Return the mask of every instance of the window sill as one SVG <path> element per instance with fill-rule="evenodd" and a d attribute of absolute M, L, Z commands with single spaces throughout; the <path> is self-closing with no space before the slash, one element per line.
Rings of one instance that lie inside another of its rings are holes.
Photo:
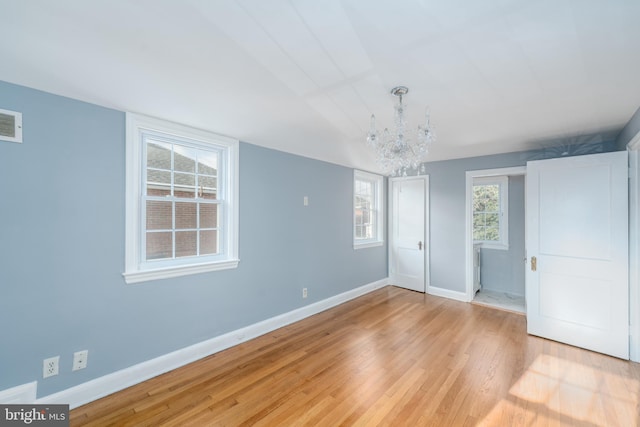
<path fill-rule="evenodd" d="M 186 265 L 149 270 L 141 270 L 126 272 L 123 275 L 127 284 L 131 284 L 154 280 L 165 279 L 213 271 L 238 268 L 239 259 L 233 259 L 212 263 Z"/>
<path fill-rule="evenodd" d="M 383 246 L 385 242 L 381 241 L 374 241 L 372 242 L 358 243 L 354 243 L 354 250 Z"/>

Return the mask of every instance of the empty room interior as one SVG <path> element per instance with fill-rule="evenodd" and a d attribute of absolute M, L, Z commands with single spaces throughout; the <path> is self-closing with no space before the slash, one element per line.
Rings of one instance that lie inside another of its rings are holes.
<path fill-rule="evenodd" d="M 404 425 L 464 426 L 547 425 L 640 426 L 640 174 L 640 1 L 408 0 L 280 0 L 52 2 L 0 0 L 0 326 L 0 424 L 59 406 L 71 426 Z"/>

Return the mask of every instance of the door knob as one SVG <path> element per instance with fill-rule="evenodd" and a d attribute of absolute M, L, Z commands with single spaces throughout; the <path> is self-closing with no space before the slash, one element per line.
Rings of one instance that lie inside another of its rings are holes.
<path fill-rule="evenodd" d="M 420 241 L 419 240 L 418 245 L 419 250 L 422 250 L 422 245 L 424 244 Z"/>
<path fill-rule="evenodd" d="M 531 259 L 531 271 L 534 271 L 534 273 L 537 269 L 537 258 L 534 256 L 532 256 Z"/>

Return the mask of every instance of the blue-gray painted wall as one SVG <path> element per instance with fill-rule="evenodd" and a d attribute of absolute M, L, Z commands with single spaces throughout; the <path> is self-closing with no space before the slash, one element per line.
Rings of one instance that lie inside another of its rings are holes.
<path fill-rule="evenodd" d="M 387 277 L 387 246 L 353 251 L 352 210 L 353 170 L 344 167 L 271 150 L 246 143 L 240 143 L 240 209 L 239 268 L 132 285 L 124 283 L 125 219 L 125 113 L 11 84 L 0 82 L 0 108 L 23 112 L 24 144 L 0 141 L 0 365 L 0 390 L 38 380 L 38 397 L 44 396 L 159 356 Z M 60 355 L 60 375 L 42 380 L 42 359 Z M 71 372 L 72 352 L 89 349 L 88 368 Z M 301 299 L 302 287 L 308 287 L 309 298 Z M 303 207 L 303 196 L 309 196 L 309 207 Z"/>
<path fill-rule="evenodd" d="M 481 249 L 481 279 L 482 289 L 524 296 L 525 292 L 525 266 L 524 262 L 525 252 L 525 176 L 508 176 L 508 234 L 509 246 L 508 250 L 488 249 Z"/>
<path fill-rule="evenodd" d="M 616 141 L 619 150 L 623 150 L 626 149 L 626 145 L 640 132 L 640 107 L 638 109 L 626 125 L 619 134 Z"/>

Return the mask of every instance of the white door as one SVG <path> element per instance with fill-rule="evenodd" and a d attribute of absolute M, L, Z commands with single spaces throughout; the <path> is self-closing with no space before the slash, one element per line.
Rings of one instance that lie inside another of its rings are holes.
<path fill-rule="evenodd" d="M 390 274 L 391 284 L 424 293 L 426 289 L 428 250 L 427 245 L 427 206 L 428 176 L 424 176 L 405 178 L 390 178 L 391 207 L 390 260 Z"/>
<path fill-rule="evenodd" d="M 626 152 L 610 153 L 528 162 L 526 190 L 527 212 L 527 244 L 528 266 L 526 276 L 527 325 L 528 333 L 625 359 L 629 357 L 628 311 L 628 178 Z"/>

